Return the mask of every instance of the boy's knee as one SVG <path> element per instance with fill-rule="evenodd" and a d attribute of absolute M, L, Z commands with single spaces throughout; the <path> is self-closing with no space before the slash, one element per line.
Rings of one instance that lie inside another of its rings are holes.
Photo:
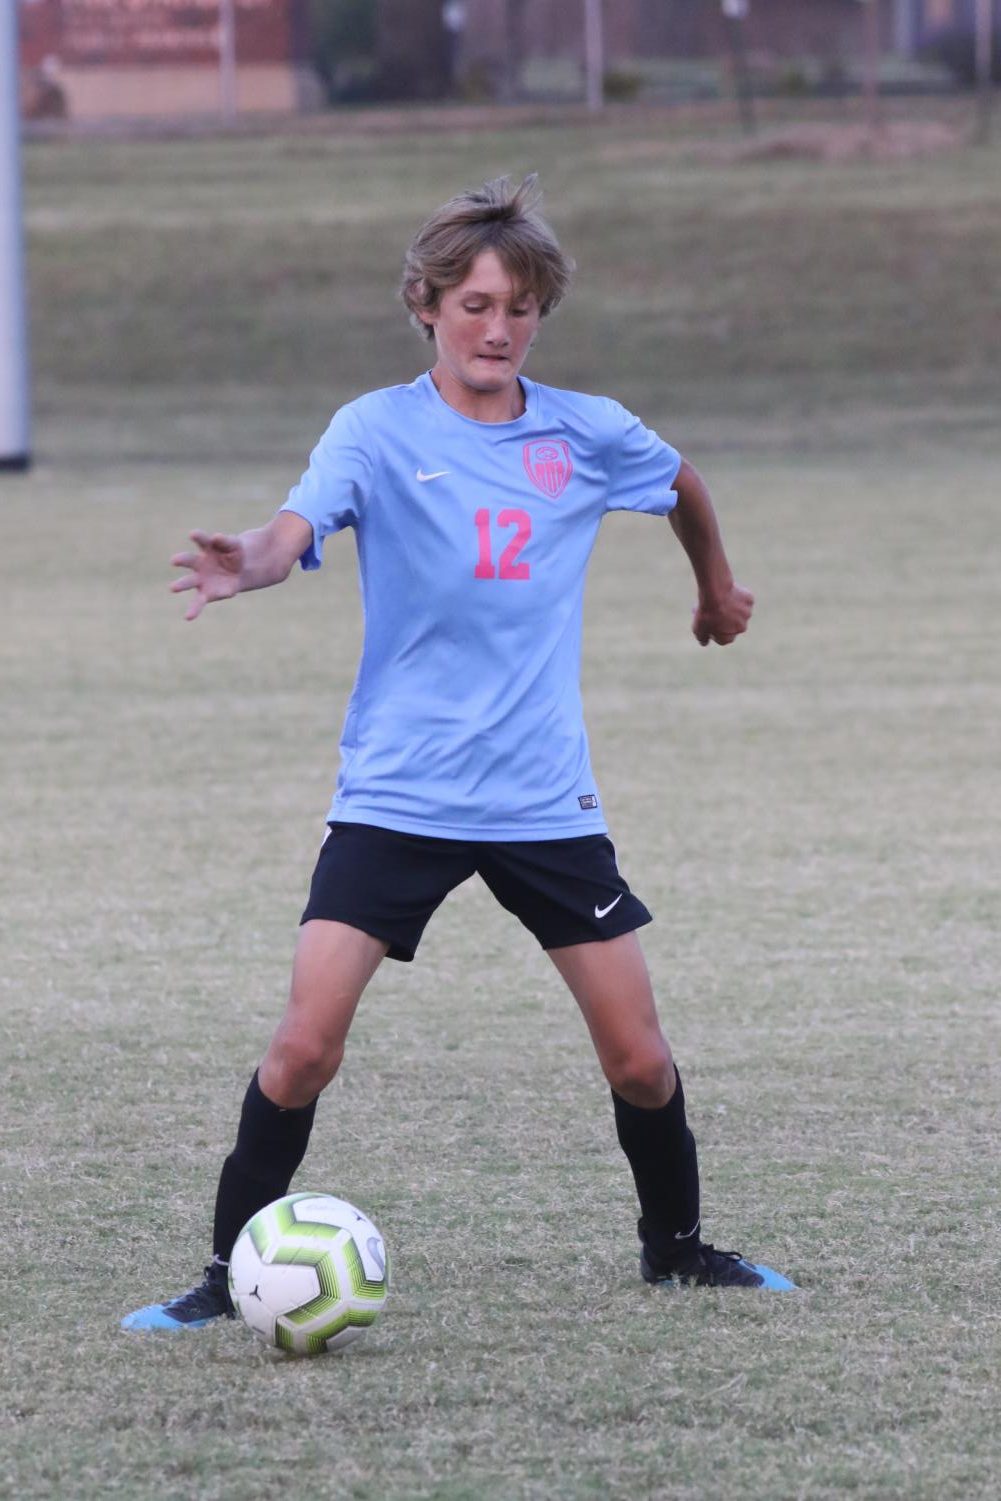
<path fill-rule="evenodd" d="M 265 1094 L 277 1104 L 289 1108 L 297 1108 L 315 1099 L 336 1075 L 344 1056 L 344 1047 L 334 1047 L 317 1033 L 280 1028 L 274 1039 L 260 1068 L 260 1084 Z"/>
<path fill-rule="evenodd" d="M 662 1038 L 658 1045 L 635 1050 L 617 1059 L 605 1069 L 607 1079 L 613 1090 L 624 1100 L 640 1108 L 653 1109 L 660 1108 L 667 1104 L 674 1093 L 676 1074 L 670 1047 Z"/>

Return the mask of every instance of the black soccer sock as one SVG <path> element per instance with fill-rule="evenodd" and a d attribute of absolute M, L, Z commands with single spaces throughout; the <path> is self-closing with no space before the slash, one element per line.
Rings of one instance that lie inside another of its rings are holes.
<path fill-rule="evenodd" d="M 299 1108 L 282 1108 L 269 1099 L 261 1092 L 256 1071 L 244 1098 L 235 1148 L 223 1163 L 216 1197 L 213 1238 L 213 1251 L 215 1260 L 228 1262 L 235 1241 L 244 1224 L 259 1209 L 286 1193 L 292 1177 L 304 1157 L 316 1109 L 317 1100 Z"/>
<path fill-rule="evenodd" d="M 612 1091 L 618 1139 L 633 1172 L 640 1204 L 644 1236 L 656 1253 L 664 1256 L 675 1255 L 699 1243 L 699 1179 L 695 1139 L 686 1122 L 684 1096 L 680 1075 L 676 1070 L 676 1089 L 669 1102 L 663 1107 L 650 1109 L 634 1106 Z"/>

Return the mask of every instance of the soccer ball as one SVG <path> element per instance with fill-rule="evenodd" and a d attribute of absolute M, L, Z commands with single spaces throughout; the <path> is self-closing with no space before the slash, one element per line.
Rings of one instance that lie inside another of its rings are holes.
<path fill-rule="evenodd" d="M 249 1219 L 235 1242 L 229 1265 L 229 1288 L 233 1303 L 253 1332 L 289 1354 L 312 1355 L 341 1348 L 358 1338 L 377 1318 L 388 1296 L 388 1266 L 383 1240 L 373 1223 L 349 1202 L 328 1194 L 294 1193 L 272 1202 Z"/>

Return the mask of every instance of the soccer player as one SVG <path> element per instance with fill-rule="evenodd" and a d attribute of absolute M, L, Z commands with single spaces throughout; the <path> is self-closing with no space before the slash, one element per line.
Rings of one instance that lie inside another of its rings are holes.
<path fill-rule="evenodd" d="M 614 509 L 667 517 L 690 561 L 698 592 L 692 628 L 699 643 L 728 645 L 748 627 L 753 595 L 734 581 L 707 489 L 691 464 L 614 400 L 537 385 L 521 373 L 537 330 L 568 290 L 572 267 L 538 210 L 534 177 L 515 188 L 504 178 L 446 202 L 420 229 L 406 254 L 401 294 L 416 328 L 434 345 L 434 366 L 411 383 L 368 393 L 337 411 L 287 501 L 266 526 L 234 536 L 192 532 L 193 549 L 176 555 L 174 590 L 193 594 L 185 619 L 194 620 L 208 603 L 283 582 L 294 567 L 319 568 L 326 537 L 347 528 L 355 530 L 365 614 L 365 643 L 341 738 L 339 775 L 297 942 L 287 1009 L 247 1090 L 233 1150 L 223 1164 L 216 1198 L 212 1262 L 194 1290 L 128 1316 L 126 1328 L 193 1328 L 232 1311 L 226 1283 L 228 1257 L 241 1227 L 257 1209 L 285 1194 L 306 1150 L 318 1096 L 340 1067 L 352 1018 L 365 987 L 384 958 L 411 961 L 429 918 L 450 891 L 476 872 L 546 950 L 580 1007 L 611 1090 L 617 1134 L 639 1192 L 640 1272 L 647 1281 L 745 1287 L 784 1286 L 783 1279 L 701 1239 L 697 1158 L 680 1079 L 660 1024 L 637 930 L 652 919 L 617 869 L 590 763 L 578 682 L 585 569 L 604 513 Z"/>

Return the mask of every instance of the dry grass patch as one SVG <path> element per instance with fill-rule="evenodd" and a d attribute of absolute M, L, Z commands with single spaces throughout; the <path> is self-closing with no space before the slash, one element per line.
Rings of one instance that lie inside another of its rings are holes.
<path fill-rule="evenodd" d="M 858 161 L 900 162 L 956 151 L 969 144 L 969 130 L 959 125 L 936 121 L 891 121 L 874 127 L 863 123 L 806 123 L 778 128 L 769 128 L 750 138 L 739 141 L 706 143 L 699 146 L 695 154 L 703 161 L 724 163 L 793 160 L 839 163 Z"/>

